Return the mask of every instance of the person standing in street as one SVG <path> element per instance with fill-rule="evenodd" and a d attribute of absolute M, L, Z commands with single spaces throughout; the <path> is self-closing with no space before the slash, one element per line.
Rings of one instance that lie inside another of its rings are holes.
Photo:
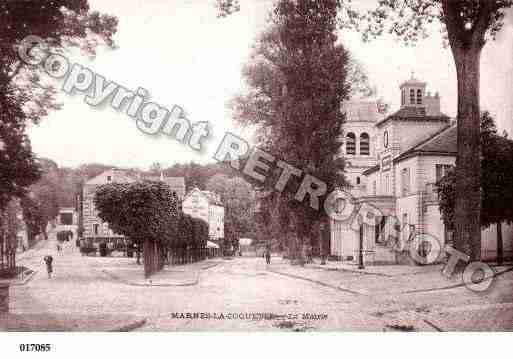
<path fill-rule="evenodd" d="M 266 263 L 269 264 L 270 264 L 271 258 L 271 253 L 270 248 L 267 248 L 265 253 Z"/>
<path fill-rule="evenodd" d="M 44 257 L 44 261 L 46 265 L 48 276 L 48 277 L 50 280 L 52 275 L 53 269 L 53 257 L 50 255 L 48 255 Z"/>

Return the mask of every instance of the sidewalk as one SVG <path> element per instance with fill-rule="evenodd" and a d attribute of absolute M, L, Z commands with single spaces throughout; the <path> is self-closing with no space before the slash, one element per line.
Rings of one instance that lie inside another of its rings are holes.
<path fill-rule="evenodd" d="M 276 261 L 268 268 L 272 272 L 282 275 L 304 280 L 343 291 L 359 295 L 370 296 L 393 295 L 437 291 L 457 288 L 465 286 L 460 275 L 455 275 L 449 278 L 440 273 L 444 265 L 419 266 L 397 265 L 368 266 L 361 271 L 354 265 L 337 262 L 330 262 L 325 265 L 315 264 L 309 264 L 304 266 L 290 265 L 287 260 Z M 498 277 L 506 277 L 509 281 L 513 276 L 513 268 L 503 266 L 496 269 Z"/>
<path fill-rule="evenodd" d="M 366 265 L 364 269 L 359 269 L 356 263 L 347 262 L 327 261 L 325 265 L 321 265 L 319 260 L 315 259 L 314 263 L 305 265 L 306 268 L 312 267 L 310 268 L 322 269 L 332 271 L 345 271 L 363 274 L 367 274 L 388 277 L 421 274 L 432 272 L 439 272 L 443 269 L 443 264 L 423 266 L 401 265 Z"/>
<path fill-rule="evenodd" d="M 30 281 L 34 276 L 37 272 L 37 268 L 29 262 L 40 257 L 41 257 L 41 252 L 44 248 L 48 246 L 48 241 L 44 240 L 39 240 L 34 246 L 30 248 L 23 252 L 16 254 L 16 264 L 18 268 L 22 266 L 26 268 L 26 272 L 23 276 L 7 279 L 0 279 L 0 283 L 8 283 L 12 286 L 19 286 L 24 285 Z"/>
<path fill-rule="evenodd" d="M 36 256 L 40 255 L 40 251 L 47 247 L 49 240 L 46 240 L 42 239 L 37 242 L 30 248 L 23 252 L 16 253 L 16 257 L 17 261 L 22 261 L 28 259 L 30 259 Z"/>
<path fill-rule="evenodd" d="M 133 259 L 124 258 L 110 259 L 111 263 L 107 262 L 109 259 L 103 260 L 99 257 L 97 262 L 101 262 L 102 272 L 111 279 L 132 286 L 151 286 L 160 287 L 183 286 L 193 286 L 198 284 L 201 271 L 211 268 L 221 263 L 223 260 L 215 259 L 202 261 L 185 265 L 175 266 L 165 266 L 164 269 L 154 274 L 149 278 L 144 278 L 144 272 L 143 265 L 137 265 Z"/>

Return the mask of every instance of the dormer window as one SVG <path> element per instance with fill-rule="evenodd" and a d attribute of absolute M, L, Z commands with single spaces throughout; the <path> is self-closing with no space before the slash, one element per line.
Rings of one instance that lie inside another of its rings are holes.
<path fill-rule="evenodd" d="M 417 105 L 421 105 L 422 103 L 422 91 L 423 90 L 419 89 L 417 91 Z"/>

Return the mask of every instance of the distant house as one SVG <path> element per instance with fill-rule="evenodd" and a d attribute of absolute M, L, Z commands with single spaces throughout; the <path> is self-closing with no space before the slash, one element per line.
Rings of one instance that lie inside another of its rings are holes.
<path fill-rule="evenodd" d="M 94 203 L 94 196 L 98 187 L 110 183 L 131 183 L 143 180 L 162 181 L 168 184 L 180 200 L 185 196 L 185 182 L 183 178 L 169 177 L 162 176 L 158 177 L 137 178 L 128 174 L 125 170 L 112 169 L 104 172 L 86 182 L 83 186 L 78 206 L 79 214 L 79 220 L 83 226 L 83 238 L 97 243 L 102 240 L 115 240 L 124 239 L 124 236 L 117 234 L 110 228 L 108 223 L 104 222 L 98 217 L 98 213 Z"/>
<path fill-rule="evenodd" d="M 211 240 L 219 241 L 219 240 L 224 238 L 224 207 L 218 194 L 208 191 L 202 191 L 197 188 L 193 188 L 185 197 L 182 204 L 182 208 L 183 212 L 190 215 L 195 218 L 203 219 L 209 225 L 209 236 Z"/>
<path fill-rule="evenodd" d="M 59 209 L 59 213 L 57 219 L 57 231 L 71 231 L 73 234 L 73 238 L 76 238 L 78 227 L 78 214 L 74 207 L 63 207 Z"/>

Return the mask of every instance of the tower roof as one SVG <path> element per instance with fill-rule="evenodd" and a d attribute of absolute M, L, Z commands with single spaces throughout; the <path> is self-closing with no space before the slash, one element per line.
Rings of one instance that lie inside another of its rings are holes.
<path fill-rule="evenodd" d="M 407 86 L 412 87 L 412 86 L 417 87 L 425 87 L 427 83 L 415 78 L 413 71 L 409 80 L 404 81 L 400 86 L 400 89 Z"/>

